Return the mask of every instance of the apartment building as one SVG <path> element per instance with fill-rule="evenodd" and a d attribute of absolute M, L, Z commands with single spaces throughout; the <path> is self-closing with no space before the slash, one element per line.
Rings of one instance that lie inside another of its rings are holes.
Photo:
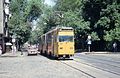
<path fill-rule="evenodd" d="M 8 0 L 0 0 L 0 49 L 2 49 L 2 53 L 4 53 L 6 51 L 6 47 L 5 43 L 7 42 L 9 36 L 8 33 L 9 35 L 8 30 L 8 25 L 7 24 L 9 16 L 9 5 L 10 1 Z"/>

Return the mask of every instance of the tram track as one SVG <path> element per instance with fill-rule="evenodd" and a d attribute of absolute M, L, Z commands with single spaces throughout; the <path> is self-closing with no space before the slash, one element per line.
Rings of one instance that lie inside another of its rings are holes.
<path fill-rule="evenodd" d="M 109 72 L 120 76 L 120 71 L 118 71 L 120 69 L 120 66 L 119 65 L 116 65 L 107 61 L 102 59 L 102 60 L 101 59 L 93 58 L 88 56 L 84 56 L 87 57 L 87 58 L 83 58 L 83 57 L 75 57 L 76 59 L 83 60 L 83 61 L 85 60 L 86 61 L 86 60 L 89 61 L 89 63 L 86 62 L 82 62 L 80 61 L 80 62 L 76 60 L 75 61 L 80 63 L 82 63 L 90 66 L 92 66 L 99 69 L 107 72 Z M 103 68 L 103 67 L 101 67 L 100 65 L 106 65 L 106 67 Z M 96 65 L 92 63 L 100 64 L 100 65 Z M 113 68 L 113 69 L 109 69 L 111 65 L 111 68 Z M 117 70 L 115 70 L 116 68 Z M 90 62 L 93 62 L 93 63 Z M 89 59 L 88 58 L 89 58 Z M 108 63 L 107 63 L 108 62 Z"/>
<path fill-rule="evenodd" d="M 105 62 L 111 62 L 111 63 L 119 64 L 120 62 L 119 63 L 118 62 L 117 63 L 113 61 L 110 61 L 110 60 L 103 60 L 103 59 L 93 58 L 94 57 L 84 56 L 87 57 L 87 59 L 79 56 L 76 56 L 75 58 L 78 58 L 81 59 L 81 58 L 86 60 L 91 61 L 91 60 L 95 62 L 97 61 L 98 63 L 103 63 L 103 61 L 104 61 L 104 64 L 109 65 L 109 66 L 117 67 L 117 68 L 120 68 L 120 66 L 117 66 L 112 64 L 109 64 Z M 88 58 L 90 58 L 88 59 Z M 102 61 L 102 62 L 101 61 Z"/>
<path fill-rule="evenodd" d="M 118 75 L 120 76 L 120 74 L 109 70 L 107 70 L 103 68 L 98 67 L 87 63 L 78 61 L 76 60 L 73 61 L 80 63 L 93 67 L 97 69 L 99 69 L 103 71 L 108 72 L 113 74 Z"/>
<path fill-rule="evenodd" d="M 80 61 L 74 60 L 72 61 L 77 63 L 75 64 L 79 63 L 78 67 L 80 64 L 87 66 L 98 70 L 98 71 L 102 71 L 102 75 L 103 73 L 103 72 L 111 74 L 117 76 L 116 78 L 120 77 L 120 74 L 115 72 L 110 71 L 103 69 L 100 68 L 86 63 Z M 61 63 L 76 70 L 83 73 L 88 76 L 92 78 L 99 78 L 99 77 L 92 74 L 90 73 L 92 72 L 86 72 L 86 70 L 83 70 L 74 66 L 70 64 L 68 63 L 70 62 L 65 63 L 67 62 L 60 61 Z M 90 71 L 92 71 L 91 69 Z M 87 68 L 86 67 L 86 69 L 87 69 Z M 89 69 L 88 68 L 88 70 L 89 70 Z M 97 72 L 97 71 L 96 70 L 96 72 Z M 98 74 L 99 74 L 99 73 L 98 72 Z M 104 75 L 104 77 L 105 77 L 105 76 Z M 101 77 L 100 76 L 100 78 L 101 78 Z M 107 77 L 106 76 L 106 78 L 107 78 Z M 108 76 L 108 78 L 109 78 L 109 77 Z"/>
<path fill-rule="evenodd" d="M 76 70 L 83 73 L 84 74 L 92 78 L 96 78 L 96 77 L 82 70 L 78 68 L 68 64 L 64 62 L 58 61 L 61 62 L 63 64 Z"/>
<path fill-rule="evenodd" d="M 112 62 L 118 64 L 120 64 L 120 60 L 118 63 L 118 61 L 114 61 L 102 59 L 94 57 L 86 56 L 84 57 L 86 57 L 94 59 L 96 59 L 104 61 Z M 113 57 L 112 59 L 114 59 Z M 78 56 L 78 55 L 77 54 L 77 56 Z"/>

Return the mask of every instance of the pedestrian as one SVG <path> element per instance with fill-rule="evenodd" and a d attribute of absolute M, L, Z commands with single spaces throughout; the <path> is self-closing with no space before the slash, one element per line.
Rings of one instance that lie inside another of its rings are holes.
<path fill-rule="evenodd" d="M 16 51 L 16 47 L 14 43 L 12 46 L 12 53 L 14 54 Z"/>
<path fill-rule="evenodd" d="M 117 43 L 115 41 L 113 44 L 113 51 L 116 52 L 117 50 Z"/>
<path fill-rule="evenodd" d="M 0 57 L 2 53 L 2 48 L 0 44 Z"/>

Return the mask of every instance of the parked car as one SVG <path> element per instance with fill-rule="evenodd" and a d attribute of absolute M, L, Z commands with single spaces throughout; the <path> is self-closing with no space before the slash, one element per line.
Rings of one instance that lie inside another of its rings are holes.
<path fill-rule="evenodd" d="M 38 52 L 36 47 L 32 46 L 28 46 L 28 55 L 33 55 L 31 54 L 37 55 L 37 51 Z"/>

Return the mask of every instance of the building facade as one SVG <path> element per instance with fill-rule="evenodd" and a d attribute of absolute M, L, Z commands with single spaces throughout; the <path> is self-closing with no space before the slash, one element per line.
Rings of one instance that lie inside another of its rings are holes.
<path fill-rule="evenodd" d="M 0 46 L 2 50 L 2 54 L 3 53 L 6 51 L 6 47 L 5 43 L 7 42 L 9 36 L 8 33 L 9 35 L 8 30 L 8 25 L 7 24 L 9 16 L 9 2 L 10 4 L 9 0 L 0 0 Z"/>

